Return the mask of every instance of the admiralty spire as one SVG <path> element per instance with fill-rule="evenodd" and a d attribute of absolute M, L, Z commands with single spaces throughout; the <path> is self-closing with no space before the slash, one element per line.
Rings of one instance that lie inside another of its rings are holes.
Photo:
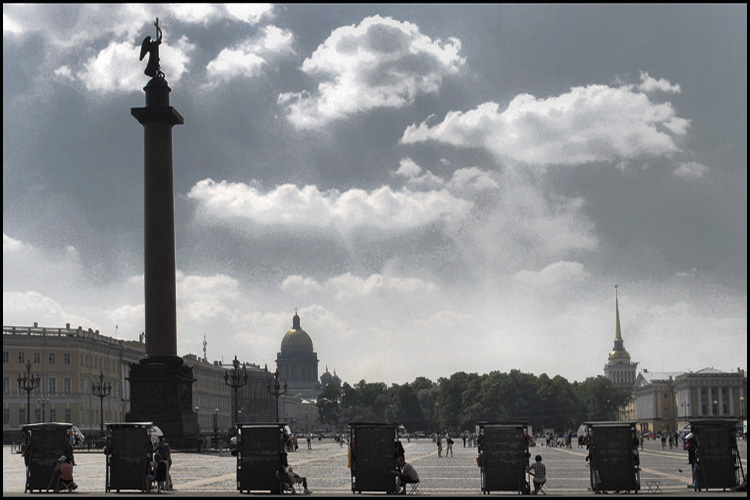
<path fill-rule="evenodd" d="M 604 367 L 605 376 L 610 379 L 615 386 L 632 392 L 636 377 L 637 363 L 631 361 L 630 355 L 624 347 L 624 343 L 622 337 L 619 312 L 619 306 L 617 294 L 617 285 L 615 285 L 615 291 L 616 297 L 615 310 L 616 314 L 615 335 L 613 350 L 609 354 L 607 363 Z"/>

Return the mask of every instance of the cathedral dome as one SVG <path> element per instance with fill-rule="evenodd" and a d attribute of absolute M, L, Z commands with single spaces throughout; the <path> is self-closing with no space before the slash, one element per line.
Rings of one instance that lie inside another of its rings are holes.
<path fill-rule="evenodd" d="M 293 327 L 284 336 L 281 343 L 281 350 L 284 351 L 291 349 L 296 350 L 300 350 L 300 349 L 311 352 L 313 349 L 313 344 L 310 337 L 300 326 L 300 317 L 295 313 L 293 320 Z"/>
<path fill-rule="evenodd" d="M 325 387 L 326 386 L 332 383 L 333 377 L 328 370 L 327 365 L 324 373 L 320 376 L 321 385 Z"/>

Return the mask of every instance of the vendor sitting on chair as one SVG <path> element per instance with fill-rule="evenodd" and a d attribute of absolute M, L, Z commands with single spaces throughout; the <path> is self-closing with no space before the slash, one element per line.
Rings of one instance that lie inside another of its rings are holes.
<path fill-rule="evenodd" d="M 281 452 L 281 469 L 279 473 L 279 479 L 282 483 L 287 485 L 291 488 L 292 492 L 295 492 L 294 485 L 301 483 L 304 489 L 304 494 L 310 494 L 313 492 L 308 489 L 307 478 L 299 475 L 294 472 L 288 462 L 286 449 Z"/>
<path fill-rule="evenodd" d="M 406 485 L 409 484 L 419 483 L 420 481 L 418 474 L 413 466 L 405 461 L 405 456 L 399 456 L 397 462 L 399 470 L 395 472 L 397 476 L 397 492 L 401 494 L 406 494 Z"/>
<path fill-rule="evenodd" d="M 546 467 L 542 463 L 542 458 L 540 455 L 536 455 L 535 459 L 535 463 L 526 468 L 526 472 L 533 476 L 534 489 L 531 494 L 537 494 L 546 481 Z"/>
<path fill-rule="evenodd" d="M 57 465 L 55 466 L 54 473 L 59 473 L 56 485 L 55 492 L 59 492 L 62 487 L 69 490 L 77 489 L 73 479 L 73 472 L 71 464 L 67 462 L 67 457 L 63 455 L 57 461 Z"/>

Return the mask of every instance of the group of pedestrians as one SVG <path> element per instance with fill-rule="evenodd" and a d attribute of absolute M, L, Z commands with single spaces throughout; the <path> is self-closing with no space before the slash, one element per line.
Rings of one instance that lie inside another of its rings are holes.
<path fill-rule="evenodd" d="M 445 435 L 446 446 L 445 455 L 446 459 L 449 455 L 453 458 L 453 447 L 454 441 L 446 430 Z M 442 435 L 439 431 L 434 435 L 433 439 L 437 446 L 438 456 L 442 458 Z"/>
<path fill-rule="evenodd" d="M 146 492 L 150 493 L 155 482 L 158 493 L 173 490 L 173 485 L 170 471 L 172 463 L 171 453 L 171 449 L 164 436 L 160 436 L 158 443 L 154 448 L 151 459 L 149 461 L 146 477 Z"/>
<path fill-rule="evenodd" d="M 662 449 L 665 449 L 668 441 L 669 449 L 677 447 L 679 443 L 679 435 L 676 430 L 669 432 L 663 432 L 661 436 Z"/>

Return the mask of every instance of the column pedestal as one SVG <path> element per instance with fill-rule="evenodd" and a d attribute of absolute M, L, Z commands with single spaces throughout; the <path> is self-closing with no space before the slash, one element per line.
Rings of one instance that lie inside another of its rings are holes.
<path fill-rule="evenodd" d="M 191 449 L 195 448 L 199 433 L 198 419 L 192 405 L 192 385 L 194 380 L 191 367 L 186 365 L 180 357 L 157 357 L 143 359 L 130 365 L 130 410 L 127 414 L 126 421 L 131 422 L 149 421 L 160 427 L 173 449 Z"/>

